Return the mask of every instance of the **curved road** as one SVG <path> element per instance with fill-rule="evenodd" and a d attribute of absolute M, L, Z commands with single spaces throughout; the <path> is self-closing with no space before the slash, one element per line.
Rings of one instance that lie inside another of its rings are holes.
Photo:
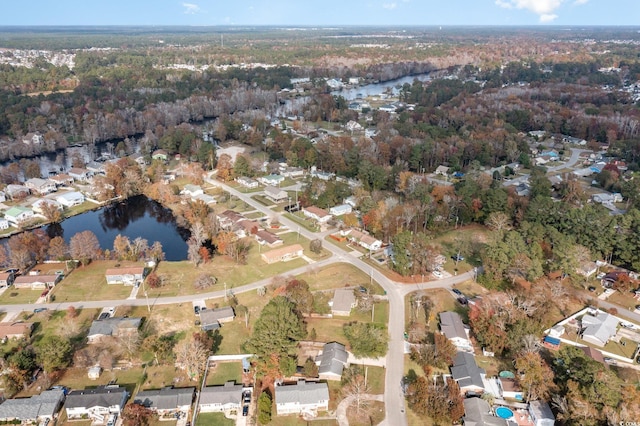
<path fill-rule="evenodd" d="M 413 291 L 440 288 L 448 288 L 453 284 L 465 281 L 474 277 L 473 271 L 433 282 L 407 284 L 395 282 L 359 258 L 353 256 L 339 247 L 332 244 L 324 244 L 323 247 L 331 253 L 331 257 L 312 264 L 320 267 L 335 263 L 343 262 L 351 264 L 368 274 L 379 283 L 388 295 L 389 305 L 389 347 L 386 359 L 386 368 L 384 400 L 385 404 L 385 419 L 382 425 L 389 426 L 406 426 L 405 401 L 400 385 L 404 374 L 404 352 L 405 310 L 404 297 Z M 101 308 L 115 306 L 130 306 L 159 305 L 191 302 L 194 298 L 203 299 L 224 297 L 224 289 L 212 292 L 196 295 L 150 298 L 147 303 L 146 298 L 40 304 L 0 305 L 0 310 L 9 313 L 32 310 L 36 308 L 45 308 L 55 310 L 64 310 L 71 306 L 78 308 Z M 208 178 L 207 182 L 223 189 L 264 214 L 273 215 L 273 211 L 251 198 L 251 194 L 244 194 L 216 180 Z M 311 240 L 324 235 L 309 231 L 282 215 L 278 221 L 292 230 L 299 229 L 300 234 Z M 269 284 L 272 277 L 231 289 L 235 293 L 247 292 Z M 296 275 L 307 272 L 310 264 L 287 272 Z"/>

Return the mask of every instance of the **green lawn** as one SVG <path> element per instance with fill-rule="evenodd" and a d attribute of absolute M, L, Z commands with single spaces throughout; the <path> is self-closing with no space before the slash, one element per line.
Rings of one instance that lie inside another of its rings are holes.
<path fill-rule="evenodd" d="M 202 413 L 197 415 L 197 419 L 196 426 L 234 426 L 236 422 L 233 420 L 226 418 L 223 413 Z"/>
<path fill-rule="evenodd" d="M 120 267 L 133 266 L 140 266 L 140 263 L 131 263 L 112 261 L 96 261 L 86 266 L 77 268 L 69 273 L 56 287 L 52 292 L 52 294 L 57 302 L 91 301 L 92 300 L 112 300 L 125 299 L 131 293 L 132 287 L 121 285 L 110 285 L 106 284 L 105 272 L 108 268 L 112 268 L 119 264 Z"/>
<path fill-rule="evenodd" d="M 313 222 L 307 220 L 301 212 L 297 212 L 295 213 L 284 213 L 284 216 L 291 220 L 295 222 L 304 228 L 312 232 L 318 232 L 319 228 L 312 223 Z"/>
<path fill-rule="evenodd" d="M 8 287 L 0 297 L 0 304 L 22 304 L 35 303 L 40 296 L 43 290 L 17 289 L 13 287 Z"/>
<path fill-rule="evenodd" d="M 370 366 L 366 366 L 367 378 L 367 383 L 370 389 L 368 393 L 375 394 L 383 394 L 385 386 L 385 369 L 382 367 Z"/>
<path fill-rule="evenodd" d="M 208 386 L 217 385 L 224 385 L 226 382 L 231 381 L 238 383 L 242 383 L 242 363 L 238 361 L 232 362 L 217 362 L 215 367 L 209 369 L 206 385 Z"/>

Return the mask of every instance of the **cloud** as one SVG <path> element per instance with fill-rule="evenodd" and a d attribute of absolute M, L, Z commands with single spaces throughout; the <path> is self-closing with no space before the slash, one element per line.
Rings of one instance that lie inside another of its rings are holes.
<path fill-rule="evenodd" d="M 393 3 L 384 3 L 382 6 L 383 8 L 388 10 L 392 10 L 397 8 L 397 3 L 395 2 L 391 2 Z"/>
<path fill-rule="evenodd" d="M 558 15 L 554 14 L 543 14 L 539 16 L 540 22 L 547 23 L 545 22 L 550 22 L 558 18 Z"/>
<path fill-rule="evenodd" d="M 555 12 L 564 4 L 572 0 L 495 0 L 495 4 L 501 8 L 510 9 L 523 9 L 538 15 L 540 22 L 550 22 L 558 18 L 558 16 Z M 585 4 L 590 0 L 573 0 L 572 5 L 581 5 Z"/>
<path fill-rule="evenodd" d="M 183 12 L 185 14 L 197 14 L 201 12 L 199 5 L 192 3 L 187 3 L 185 2 L 181 5 L 185 8 Z"/>

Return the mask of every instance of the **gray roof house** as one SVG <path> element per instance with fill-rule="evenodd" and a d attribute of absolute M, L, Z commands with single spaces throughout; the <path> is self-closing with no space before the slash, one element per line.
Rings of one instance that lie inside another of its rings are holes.
<path fill-rule="evenodd" d="M 530 402 L 528 411 L 533 421 L 535 426 L 553 426 L 555 423 L 555 418 L 549 406 L 549 404 L 543 401 L 536 400 Z"/>
<path fill-rule="evenodd" d="M 484 370 L 478 366 L 473 355 L 469 353 L 458 351 L 454 360 L 454 364 L 451 368 L 451 373 L 453 378 L 458 384 L 462 394 L 471 391 L 480 392 L 484 391 L 484 385 L 482 376 L 486 373 Z"/>
<path fill-rule="evenodd" d="M 54 415 L 59 411 L 64 400 L 65 395 L 63 390 L 45 390 L 41 394 L 32 396 L 29 398 L 9 399 L 0 404 L 0 421 L 4 422 L 14 420 L 19 420 L 26 423 L 36 423 L 44 421 L 47 419 L 53 419 Z"/>
<path fill-rule="evenodd" d="M 68 419 L 80 419 L 86 416 L 95 421 L 104 422 L 109 414 L 119 414 L 124 406 L 128 398 L 128 393 L 125 388 L 115 385 L 99 387 L 94 389 L 75 390 L 70 392 L 66 397 L 65 408 Z"/>
<path fill-rule="evenodd" d="M 331 307 L 331 311 L 333 315 L 344 316 L 349 316 L 351 313 L 351 309 L 357 305 L 357 301 L 352 289 L 337 289 L 334 293 L 334 297 L 330 303 Z"/>
<path fill-rule="evenodd" d="M 491 408 L 487 402 L 480 398 L 467 398 L 463 400 L 465 413 L 463 419 L 465 426 L 507 426 L 506 420 L 492 415 Z"/>
<path fill-rule="evenodd" d="M 325 344 L 321 353 L 316 358 L 316 362 L 320 379 L 331 380 L 341 380 L 341 376 L 344 368 L 348 363 L 348 353 L 344 345 L 336 342 L 335 342 Z"/>
<path fill-rule="evenodd" d="M 473 353 L 473 347 L 468 335 L 467 330 L 459 314 L 455 312 L 448 311 L 440 313 L 440 327 L 441 331 L 451 342 L 460 351 L 470 352 Z"/>
<path fill-rule="evenodd" d="M 232 307 L 227 306 L 222 308 L 201 310 L 200 315 L 201 328 L 206 331 L 211 330 L 215 330 L 221 327 L 221 324 L 232 321 L 235 317 L 234 311 Z"/>
<path fill-rule="evenodd" d="M 283 190 L 279 188 L 272 186 L 266 186 L 264 190 L 265 197 L 276 203 L 282 202 L 288 199 L 288 193 Z"/>
<path fill-rule="evenodd" d="M 329 395 L 328 386 L 325 382 L 307 382 L 303 380 L 299 380 L 296 384 L 290 385 L 276 386 L 275 391 L 275 398 L 277 415 L 298 414 L 308 414 L 314 416 L 320 411 L 324 411 L 328 410 Z"/>
<path fill-rule="evenodd" d="M 200 412 L 222 412 L 234 409 L 239 409 L 242 403 L 242 398 L 243 386 L 230 381 L 221 386 L 208 386 L 203 388 L 200 393 L 199 404 Z"/>
<path fill-rule="evenodd" d="M 181 388 L 166 387 L 158 390 L 151 390 L 138 392 L 133 402 L 139 404 L 159 413 L 160 415 L 181 412 L 185 413 L 189 411 L 195 394 L 195 387 Z"/>
<path fill-rule="evenodd" d="M 93 321 L 88 333 L 88 343 L 94 343 L 100 340 L 101 338 L 109 336 L 118 336 L 137 331 L 141 324 L 142 320 L 141 318 L 112 317 L 106 319 Z"/>
<path fill-rule="evenodd" d="M 619 321 L 616 317 L 612 315 L 599 310 L 597 310 L 594 315 L 587 314 L 582 317 L 581 322 L 583 331 L 582 332 L 582 339 L 590 343 L 600 346 L 605 346 L 611 337 L 612 338 L 616 334 Z"/>

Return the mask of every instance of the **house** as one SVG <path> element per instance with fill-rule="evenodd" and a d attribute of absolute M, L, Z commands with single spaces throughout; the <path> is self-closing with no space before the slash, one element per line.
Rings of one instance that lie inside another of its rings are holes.
<path fill-rule="evenodd" d="M 242 402 L 242 398 L 243 386 L 240 384 L 236 384 L 232 381 L 228 381 L 222 386 L 208 386 L 203 388 L 200 393 L 199 404 L 199 409 L 201 413 L 214 412 L 222 412 L 234 410 L 238 410 L 241 406 Z"/>
<path fill-rule="evenodd" d="M 44 138 L 41 134 L 37 133 L 29 132 L 23 137 L 22 142 L 27 145 L 39 145 L 43 143 L 44 143 Z"/>
<path fill-rule="evenodd" d="M 382 111 L 390 113 L 395 113 L 397 109 L 397 108 L 395 105 L 391 104 L 384 104 L 378 108 L 380 112 L 381 111 Z"/>
<path fill-rule="evenodd" d="M 8 220 L 3 218 L 0 218 L 0 230 L 6 230 L 11 226 Z"/>
<path fill-rule="evenodd" d="M 471 353 L 459 351 L 454 359 L 454 363 L 451 369 L 451 374 L 453 378 L 458 384 L 463 395 L 469 392 L 483 393 L 484 389 L 483 377 L 486 372 L 476 364 L 475 357 Z"/>
<path fill-rule="evenodd" d="M 336 342 L 331 342 L 324 345 L 321 353 L 317 355 L 315 360 L 318 367 L 319 378 L 325 380 L 341 380 L 341 376 L 344 368 L 348 363 L 348 353 L 344 345 Z"/>
<path fill-rule="evenodd" d="M 441 165 L 437 167 L 434 173 L 437 175 L 447 176 L 449 172 L 450 168 L 446 166 Z"/>
<path fill-rule="evenodd" d="M 351 206 L 353 210 L 354 209 L 357 207 L 357 198 L 354 196 L 350 196 L 345 199 L 344 198 L 344 203 Z"/>
<path fill-rule="evenodd" d="M 86 167 L 89 173 L 89 177 L 97 175 L 106 175 L 106 167 L 105 163 L 93 161 L 87 163 Z M 112 164 L 117 160 L 112 160 L 108 162 Z"/>
<path fill-rule="evenodd" d="M 51 178 L 48 179 L 53 182 L 57 187 L 64 186 L 70 186 L 73 184 L 74 180 L 70 175 L 66 174 L 60 174 L 49 177 Z"/>
<path fill-rule="evenodd" d="M 382 245 L 382 241 L 376 239 L 370 235 L 360 231 L 352 229 L 345 234 L 350 241 L 354 242 L 367 250 L 371 251 L 375 251 L 380 250 Z"/>
<path fill-rule="evenodd" d="M 33 323 L 23 322 L 15 322 L 11 323 L 7 322 L 0 322 L 0 340 L 20 339 L 24 337 L 29 338 L 31 334 L 33 327 Z"/>
<path fill-rule="evenodd" d="M 95 343 L 105 337 L 112 336 L 116 337 L 131 334 L 137 332 L 142 322 L 142 318 L 130 317 L 112 317 L 101 320 L 94 320 L 91 325 L 87 336 L 88 340 L 88 343 Z"/>
<path fill-rule="evenodd" d="M 585 354 L 585 355 L 594 360 L 606 366 L 609 366 L 605 362 L 602 352 L 596 349 L 592 348 L 588 346 L 580 346 L 579 349 L 581 349 Z"/>
<path fill-rule="evenodd" d="M 203 195 L 204 193 L 203 189 L 200 186 L 191 184 L 187 184 L 183 189 L 181 192 L 181 194 L 191 197 L 195 197 L 199 195 Z"/>
<path fill-rule="evenodd" d="M 261 228 L 260 224 L 254 220 L 243 219 L 237 223 L 239 230 L 235 233 L 241 238 L 256 234 Z"/>
<path fill-rule="evenodd" d="M 46 390 L 37 395 L 27 398 L 9 399 L 0 404 L 0 421 L 4 424 L 18 421 L 23 424 L 47 424 L 54 419 L 61 407 L 65 398 L 65 392 L 61 389 Z"/>
<path fill-rule="evenodd" d="M 250 189 L 257 188 L 259 185 L 258 181 L 255 180 L 248 177 L 243 176 L 235 178 L 235 181 L 244 187 Z"/>
<path fill-rule="evenodd" d="M 279 262 L 284 262 L 292 260 L 304 256 L 303 247 L 299 244 L 292 245 L 272 250 L 261 254 L 262 259 L 268 264 Z"/>
<path fill-rule="evenodd" d="M 480 398 L 467 398 L 463 400 L 464 410 L 465 413 L 463 419 L 464 426 L 507 426 L 508 424 L 506 420 L 499 417 L 493 416 L 491 408 L 488 402 Z"/>
<path fill-rule="evenodd" d="M 263 176 L 258 178 L 258 181 L 262 183 L 263 185 L 268 186 L 279 186 L 285 179 L 285 177 L 281 175 L 274 174 L 270 174 L 270 175 Z"/>
<path fill-rule="evenodd" d="M 623 201 L 623 196 L 619 193 L 600 193 L 592 195 L 592 199 L 593 201 L 600 204 L 611 204 Z"/>
<path fill-rule="evenodd" d="M 4 218 L 13 226 L 17 226 L 24 222 L 29 220 L 33 218 L 34 213 L 31 209 L 20 206 L 15 206 L 8 209 L 5 213 Z"/>
<path fill-rule="evenodd" d="M 28 188 L 34 193 L 42 195 L 57 191 L 57 185 L 52 181 L 39 178 L 32 178 L 25 181 L 24 185 Z"/>
<path fill-rule="evenodd" d="M 344 84 L 340 80 L 333 78 L 335 79 L 330 79 L 326 81 L 327 87 L 328 85 L 331 90 L 339 90 L 343 88 Z"/>
<path fill-rule="evenodd" d="M 58 210 L 62 210 L 63 206 L 55 200 L 43 198 L 38 200 L 31 205 L 33 212 L 37 214 L 44 215 L 47 208 L 50 208 Z"/>
<path fill-rule="evenodd" d="M 332 217 L 330 213 L 325 210 L 315 206 L 311 206 L 303 208 L 303 214 L 307 217 L 311 219 L 315 220 L 319 223 L 325 223 L 329 221 Z"/>
<path fill-rule="evenodd" d="M 22 185 L 8 184 L 4 190 L 5 196 L 12 200 L 21 199 L 26 198 L 30 193 L 30 189 Z"/>
<path fill-rule="evenodd" d="M 88 370 L 88 378 L 92 380 L 96 380 L 100 377 L 102 370 L 103 369 L 99 366 L 93 366 L 95 367 L 90 367 Z"/>
<path fill-rule="evenodd" d="M 304 177 L 305 173 L 305 169 L 304 169 L 300 167 L 287 167 L 281 172 L 283 177 L 295 178 Z"/>
<path fill-rule="evenodd" d="M 612 315 L 596 309 L 594 315 L 586 314 L 581 318 L 582 335 L 582 339 L 587 342 L 600 346 L 605 346 L 609 340 L 616 335 L 619 322 L 618 318 Z"/>
<path fill-rule="evenodd" d="M 298 414 L 306 414 L 314 417 L 318 411 L 324 411 L 328 410 L 329 394 L 327 383 L 317 382 L 307 382 L 303 380 L 299 380 L 295 385 L 288 385 L 276 386 L 275 391 L 275 398 L 277 415 Z"/>
<path fill-rule="evenodd" d="M 283 244 L 283 240 L 278 236 L 268 231 L 260 229 L 256 232 L 254 236 L 258 243 L 262 245 L 266 245 L 270 247 L 274 247 Z"/>
<path fill-rule="evenodd" d="M 225 230 L 231 230 L 236 224 L 245 219 L 243 215 L 232 210 L 226 210 L 218 215 L 218 222 L 220 227 Z"/>
<path fill-rule="evenodd" d="M 345 316 L 350 316 L 352 308 L 356 307 L 357 303 L 356 298 L 352 289 L 337 289 L 334 293 L 334 297 L 330 303 L 332 315 Z"/>
<path fill-rule="evenodd" d="M 138 153 L 130 156 L 128 157 L 141 167 L 147 166 L 146 165 L 146 161 L 143 154 Z"/>
<path fill-rule="evenodd" d="M 105 274 L 106 278 L 107 284 L 116 284 L 133 285 L 141 283 L 144 279 L 145 273 L 145 267 L 122 267 L 120 268 L 111 268 L 107 269 Z"/>
<path fill-rule="evenodd" d="M 350 132 L 358 132 L 364 130 L 363 126 L 357 122 L 353 120 L 351 120 L 345 125 L 345 129 Z"/>
<path fill-rule="evenodd" d="M 166 162 L 168 160 L 169 156 L 167 151 L 163 149 L 158 149 L 153 152 L 151 156 L 152 159 L 155 160 Z"/>
<path fill-rule="evenodd" d="M 352 213 L 353 209 L 352 205 L 348 204 L 344 204 L 338 205 L 330 208 L 329 213 L 334 216 L 341 216 L 347 214 Z"/>
<path fill-rule="evenodd" d="M 12 285 L 15 279 L 15 274 L 12 272 L 6 272 L 4 273 L 0 273 L 0 288 L 4 288 L 8 287 Z"/>
<path fill-rule="evenodd" d="M 47 274 L 43 275 L 29 275 L 19 276 L 15 278 L 14 283 L 14 288 L 26 288 L 34 290 L 37 289 L 48 289 L 53 287 L 62 279 L 63 275 L 59 274 Z"/>
<path fill-rule="evenodd" d="M 221 327 L 221 324 L 233 321 L 235 317 L 234 311 L 232 307 L 227 306 L 222 308 L 201 310 L 200 315 L 201 329 L 207 331 L 211 330 L 215 330 Z"/>
<path fill-rule="evenodd" d="M 555 417 L 549 406 L 549 404 L 543 401 L 535 400 L 537 401 L 531 401 L 529 404 L 528 410 L 531 418 L 535 426 L 553 426 L 555 423 Z"/>
<path fill-rule="evenodd" d="M 217 203 L 215 197 L 207 194 L 199 194 L 201 195 L 196 195 L 191 198 L 193 202 L 199 201 L 207 205 L 211 204 L 215 204 Z"/>
<path fill-rule="evenodd" d="M 598 269 L 598 267 L 595 262 L 589 261 L 585 262 L 583 262 L 576 270 L 577 273 L 587 278 L 588 278 L 594 274 L 595 274 Z"/>
<path fill-rule="evenodd" d="M 265 186 L 264 193 L 265 197 L 274 202 L 277 203 L 283 202 L 289 198 L 287 192 L 276 187 L 272 186 Z"/>
<path fill-rule="evenodd" d="M 77 191 L 68 192 L 60 195 L 56 198 L 56 201 L 65 207 L 72 207 L 81 204 L 85 202 L 85 196 L 81 193 Z"/>
<path fill-rule="evenodd" d="M 440 313 L 440 328 L 442 333 L 459 351 L 463 351 L 473 353 L 473 346 L 469 338 L 469 331 L 467 327 L 465 327 L 459 314 L 455 312 L 448 311 Z"/>
<path fill-rule="evenodd" d="M 335 174 L 328 172 L 318 171 L 320 170 L 315 169 L 314 165 L 311 170 L 311 176 L 319 179 L 324 181 L 328 181 L 335 177 Z"/>
<path fill-rule="evenodd" d="M 72 168 L 68 170 L 68 175 L 76 181 L 85 182 L 89 180 L 89 179 L 93 174 L 88 170 L 84 168 Z"/>
<path fill-rule="evenodd" d="M 75 390 L 68 393 L 64 407 L 69 420 L 78 420 L 88 418 L 94 421 L 104 423 L 109 414 L 120 414 L 127 400 L 129 395 L 126 388 L 115 385 L 103 386 L 93 389 Z"/>
<path fill-rule="evenodd" d="M 500 392 L 500 398 L 506 398 L 513 399 L 521 401 L 523 400 L 523 393 L 522 389 L 518 384 L 516 380 L 512 378 L 499 377 L 497 380 Z"/>
<path fill-rule="evenodd" d="M 151 390 L 138 392 L 134 399 L 134 403 L 142 405 L 152 410 L 161 416 L 167 416 L 174 415 L 178 413 L 189 413 L 195 394 L 195 387 L 179 388 L 167 387 L 159 390 Z"/>

